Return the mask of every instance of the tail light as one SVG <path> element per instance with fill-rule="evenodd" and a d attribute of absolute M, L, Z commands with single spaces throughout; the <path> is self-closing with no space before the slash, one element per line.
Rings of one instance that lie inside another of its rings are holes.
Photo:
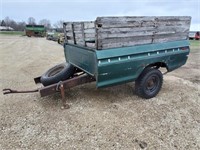
<path fill-rule="evenodd" d="M 182 47 L 179 49 L 184 50 L 188 50 L 189 49 L 188 45 L 187 47 Z"/>

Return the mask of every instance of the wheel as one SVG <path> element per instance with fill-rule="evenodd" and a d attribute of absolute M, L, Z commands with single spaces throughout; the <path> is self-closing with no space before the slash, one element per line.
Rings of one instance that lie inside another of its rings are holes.
<path fill-rule="evenodd" d="M 52 84 L 57 83 L 60 81 L 63 81 L 71 77 L 74 73 L 74 69 L 73 65 L 72 65 L 68 63 L 63 63 L 58 65 L 57 65 L 51 68 L 42 75 L 40 81 L 44 86 L 47 86 Z"/>
<path fill-rule="evenodd" d="M 156 96 L 159 92 L 162 86 L 163 80 L 163 76 L 159 69 L 151 68 L 146 68 L 138 78 L 135 82 L 135 91 L 137 95 L 143 98 L 149 99 Z"/>

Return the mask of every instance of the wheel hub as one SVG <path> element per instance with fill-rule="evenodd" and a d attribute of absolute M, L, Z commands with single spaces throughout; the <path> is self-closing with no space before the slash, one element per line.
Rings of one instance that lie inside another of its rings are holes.
<path fill-rule="evenodd" d="M 156 88 L 158 84 L 158 81 L 156 77 L 154 76 L 152 77 L 150 77 L 147 81 L 146 88 L 149 92 L 153 92 Z"/>

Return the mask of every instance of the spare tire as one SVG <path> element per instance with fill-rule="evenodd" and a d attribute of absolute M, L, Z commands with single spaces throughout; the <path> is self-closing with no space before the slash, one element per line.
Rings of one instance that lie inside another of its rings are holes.
<path fill-rule="evenodd" d="M 66 62 L 65 63 L 59 64 L 51 68 L 47 71 L 41 76 L 40 81 L 44 86 L 47 86 L 52 84 L 57 83 L 60 81 L 63 81 L 69 78 L 74 74 L 74 70 L 75 70 L 73 66 L 73 65 L 70 64 Z"/>

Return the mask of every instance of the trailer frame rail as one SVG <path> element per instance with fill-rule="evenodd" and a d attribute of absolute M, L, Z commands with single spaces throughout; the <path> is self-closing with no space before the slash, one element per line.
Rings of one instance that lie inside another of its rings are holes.
<path fill-rule="evenodd" d="M 52 94 L 60 92 L 61 93 L 62 101 L 62 109 L 67 109 L 69 108 L 69 104 L 68 104 L 66 99 L 65 96 L 65 89 L 67 89 L 83 84 L 95 81 L 95 78 L 85 73 L 78 76 L 75 76 L 71 78 L 64 81 L 61 81 L 57 83 L 47 86 L 42 87 L 34 90 L 24 90 L 26 91 L 13 90 L 9 88 L 3 89 L 3 93 L 4 95 L 6 94 L 23 93 L 28 93 L 39 92 L 41 97 L 47 96 Z M 36 77 L 38 78 L 34 78 L 35 84 L 40 83 L 40 78 L 42 77 Z"/>

